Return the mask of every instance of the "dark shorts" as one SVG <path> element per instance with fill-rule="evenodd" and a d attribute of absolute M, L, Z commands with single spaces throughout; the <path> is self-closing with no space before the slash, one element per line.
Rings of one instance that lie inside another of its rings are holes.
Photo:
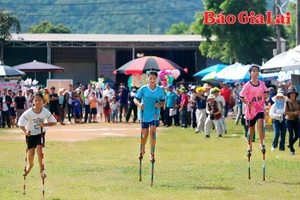
<path fill-rule="evenodd" d="M 33 135 L 28 137 L 26 135 L 26 139 L 28 146 L 27 144 L 27 149 L 36 148 L 37 145 L 41 145 L 41 134 L 37 135 Z M 45 134 L 43 134 L 43 139 L 44 145 L 45 147 Z"/>
<path fill-rule="evenodd" d="M 260 119 L 264 119 L 264 112 L 261 112 L 257 113 L 257 115 L 251 120 L 250 121 L 250 127 L 256 126 L 255 125 L 257 120 Z"/>
<path fill-rule="evenodd" d="M 158 127 L 159 125 L 159 121 L 158 120 L 154 120 L 150 122 L 142 122 L 142 128 L 149 128 L 149 126 L 154 126 Z"/>
<path fill-rule="evenodd" d="M 77 117 L 75 118 L 79 118 L 81 115 L 80 111 L 76 112 L 75 110 L 74 115 Z"/>
<path fill-rule="evenodd" d="M 91 114 L 97 114 L 97 108 L 91 108 L 90 111 Z"/>
<path fill-rule="evenodd" d="M 50 111 L 52 115 L 53 113 L 58 116 L 59 116 L 58 108 L 51 108 L 50 106 Z"/>
<path fill-rule="evenodd" d="M 16 111 L 15 113 L 14 107 L 10 107 L 9 110 L 9 116 L 16 116 Z"/>

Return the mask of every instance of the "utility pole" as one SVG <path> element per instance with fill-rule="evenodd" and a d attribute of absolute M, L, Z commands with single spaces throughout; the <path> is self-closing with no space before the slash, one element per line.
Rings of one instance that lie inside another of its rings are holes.
<path fill-rule="evenodd" d="M 296 5 L 296 45 L 298 46 L 300 43 L 300 29 L 299 31 L 300 25 L 300 0 L 297 0 Z"/>
<path fill-rule="evenodd" d="M 281 41 L 280 26 L 278 23 L 276 26 L 276 44 L 277 54 L 278 56 L 281 52 Z M 275 15 L 278 16 L 276 15 L 281 14 L 280 11 L 279 7 L 280 5 L 280 0 L 275 0 Z"/>

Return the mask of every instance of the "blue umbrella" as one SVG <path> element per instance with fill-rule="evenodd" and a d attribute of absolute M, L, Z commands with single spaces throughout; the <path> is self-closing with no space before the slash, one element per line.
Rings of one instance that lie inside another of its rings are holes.
<path fill-rule="evenodd" d="M 250 80 L 250 75 L 248 71 L 251 65 L 244 65 L 240 63 L 236 63 L 234 64 L 229 66 L 222 70 L 218 73 L 216 75 L 216 79 L 219 81 L 223 81 L 231 83 L 234 82 L 246 82 Z M 269 74 L 260 74 L 259 79 L 260 80 L 264 81 L 273 80 L 278 78 L 278 73 L 273 73 Z"/>
<path fill-rule="evenodd" d="M 200 71 L 193 75 L 195 77 L 200 76 L 198 77 L 203 77 L 208 74 L 214 71 L 218 73 L 220 71 L 228 66 L 229 65 L 221 64 L 218 64 L 211 66 L 204 69 Z"/>

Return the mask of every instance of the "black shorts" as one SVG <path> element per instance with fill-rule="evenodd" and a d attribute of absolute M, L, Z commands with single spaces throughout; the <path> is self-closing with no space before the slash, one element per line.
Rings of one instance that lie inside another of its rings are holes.
<path fill-rule="evenodd" d="M 257 115 L 251 120 L 250 121 L 250 127 L 256 126 L 255 125 L 257 120 L 260 119 L 264 119 L 264 112 L 261 112 L 257 113 Z"/>
<path fill-rule="evenodd" d="M 36 148 L 37 145 L 41 145 L 41 134 L 37 135 L 32 135 L 28 137 L 29 136 L 26 136 L 27 148 L 27 149 Z M 43 141 L 45 147 L 45 134 L 43 134 Z"/>
<path fill-rule="evenodd" d="M 58 108 L 51 108 L 50 106 L 50 110 L 49 110 L 52 115 L 53 115 L 53 113 L 57 116 L 59 116 L 59 113 Z"/>
<path fill-rule="evenodd" d="M 97 108 L 91 108 L 90 110 L 90 114 L 97 114 Z"/>

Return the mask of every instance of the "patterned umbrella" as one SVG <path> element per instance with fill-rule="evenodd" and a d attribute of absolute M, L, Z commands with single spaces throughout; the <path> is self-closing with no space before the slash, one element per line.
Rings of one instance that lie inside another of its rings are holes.
<path fill-rule="evenodd" d="M 153 68 L 158 71 L 165 70 L 172 70 L 177 69 L 181 71 L 186 73 L 188 72 L 187 68 L 184 69 L 175 63 L 167 59 L 158 57 L 149 56 L 145 56 L 145 57 L 135 59 L 130 61 L 114 71 L 114 74 L 124 74 L 128 75 L 135 74 L 140 74 L 145 73 L 152 68 Z"/>
<path fill-rule="evenodd" d="M 3 65 L 0 63 L 0 78 L 13 80 L 17 80 L 23 78 L 21 77 L 25 75 L 25 73 L 19 70 L 13 68 L 9 66 Z"/>

